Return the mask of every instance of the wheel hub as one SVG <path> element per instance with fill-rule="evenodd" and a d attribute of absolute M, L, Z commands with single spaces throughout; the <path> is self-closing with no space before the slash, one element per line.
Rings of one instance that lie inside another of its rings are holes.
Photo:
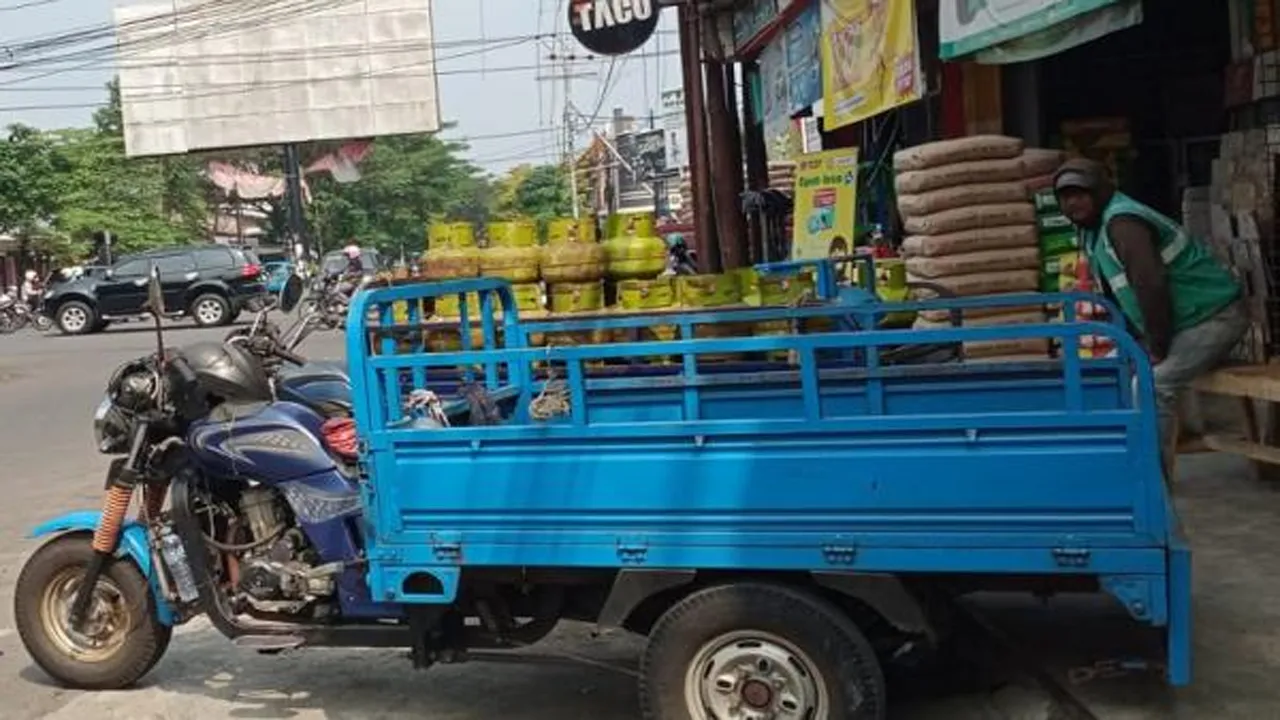
<path fill-rule="evenodd" d="M 101 579 L 91 595 L 90 605 L 80 628 L 73 628 L 69 614 L 82 579 L 78 575 L 65 577 L 51 586 L 45 597 L 46 608 L 42 615 L 45 619 L 47 635 L 67 654 L 87 662 L 106 659 L 123 643 L 130 624 L 127 607 L 120 589 L 105 579 Z"/>
<path fill-rule="evenodd" d="M 798 720 L 820 716 L 827 706 L 826 691 L 810 660 L 801 652 L 782 639 L 762 632 L 728 634 L 710 642 L 698 653 L 686 679 L 686 699 L 692 716 L 697 720 Z"/>

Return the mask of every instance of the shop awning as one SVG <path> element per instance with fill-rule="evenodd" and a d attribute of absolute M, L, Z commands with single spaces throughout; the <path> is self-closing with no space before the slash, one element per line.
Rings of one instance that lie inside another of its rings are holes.
<path fill-rule="evenodd" d="M 944 60 L 965 58 L 987 63 L 1025 62 L 1055 54 L 1140 23 L 1142 18 L 1141 0 L 941 0 L 939 17 L 940 37 L 939 57 Z"/>

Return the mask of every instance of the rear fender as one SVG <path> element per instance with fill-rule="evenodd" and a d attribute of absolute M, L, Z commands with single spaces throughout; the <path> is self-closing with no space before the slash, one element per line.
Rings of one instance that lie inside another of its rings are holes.
<path fill-rule="evenodd" d="M 152 559 L 148 535 L 144 526 L 135 521 L 129 521 L 124 525 L 116 555 L 131 559 L 147 579 L 152 591 L 158 619 L 163 625 L 172 626 L 175 622 L 175 614 L 160 589 Z M 100 513 L 93 511 L 76 511 L 48 520 L 32 529 L 31 536 L 35 538 L 81 533 L 93 533 L 98 524 Z"/>

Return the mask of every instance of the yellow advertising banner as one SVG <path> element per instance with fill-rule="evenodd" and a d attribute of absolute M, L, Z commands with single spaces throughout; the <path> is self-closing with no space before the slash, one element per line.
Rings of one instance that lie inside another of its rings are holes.
<path fill-rule="evenodd" d="M 854 246 L 857 202 L 858 170 L 858 148 L 844 148 L 800 155 L 796 161 L 794 188 L 793 231 L 791 260 L 817 259 L 851 254 Z"/>
<path fill-rule="evenodd" d="M 824 124 L 827 129 L 840 128 L 921 98 L 923 91 L 916 27 L 915 3 L 909 0 L 824 0 L 821 5 L 822 35 L 822 77 L 824 97 Z"/>

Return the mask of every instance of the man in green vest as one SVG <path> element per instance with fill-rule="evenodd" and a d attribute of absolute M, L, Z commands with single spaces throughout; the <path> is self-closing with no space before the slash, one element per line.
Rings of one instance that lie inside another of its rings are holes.
<path fill-rule="evenodd" d="M 1144 344 L 1152 362 L 1164 468 L 1169 469 L 1173 454 L 1179 393 L 1198 377 L 1216 368 L 1243 336 L 1249 325 L 1239 283 L 1199 239 L 1191 237 L 1180 224 L 1115 189 L 1102 165 L 1089 159 L 1068 160 L 1054 175 L 1054 188 L 1062 212 L 1077 227 L 1081 247 L 1097 286 L 1119 306 L 1135 336 Z"/>

